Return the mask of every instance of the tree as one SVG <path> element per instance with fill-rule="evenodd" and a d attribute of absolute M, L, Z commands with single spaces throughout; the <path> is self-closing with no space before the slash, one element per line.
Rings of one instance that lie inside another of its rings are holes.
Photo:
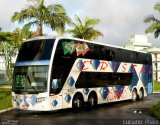
<path fill-rule="evenodd" d="M 10 64 L 9 66 L 10 63 L 9 62 L 11 61 L 9 57 L 8 59 L 8 54 L 6 53 L 8 49 L 11 49 L 10 46 L 6 46 L 7 44 L 8 43 L 12 41 L 12 33 L 8 32 L 0 32 L 0 57 L 4 60 L 5 66 L 5 71 L 9 81 L 11 84 L 10 80 L 11 82 L 11 78 L 12 79 L 10 74 L 13 74 L 9 71 L 11 71 L 10 68 Z M 12 53 L 13 52 L 9 53 L 12 54 Z"/>
<path fill-rule="evenodd" d="M 84 25 L 81 20 L 77 15 L 76 18 L 76 23 L 73 22 L 72 25 L 74 28 L 70 30 L 68 30 L 66 31 L 74 36 L 72 37 L 82 38 L 80 39 L 94 40 L 98 38 L 99 36 L 103 36 L 103 34 L 98 30 L 93 27 L 98 24 L 100 21 L 99 19 L 87 17 L 85 19 Z"/>
<path fill-rule="evenodd" d="M 29 31 L 29 29 L 25 28 L 26 29 L 22 29 L 16 28 L 12 33 L 12 42 L 9 43 L 13 46 L 14 46 L 15 50 L 16 48 L 17 53 L 18 51 L 21 46 L 23 41 L 25 40 L 33 37 L 33 32 Z"/>
<path fill-rule="evenodd" d="M 32 32 L 29 31 L 29 28 L 28 30 L 26 29 L 20 29 L 19 28 L 15 29 L 12 33 L 10 32 L 0 32 L 0 42 L 1 40 L 0 47 L 0 57 L 4 60 L 5 66 L 5 70 L 8 80 L 9 83 L 11 83 L 12 79 L 13 68 L 14 64 L 15 58 L 17 54 L 24 39 L 28 39 L 28 38 L 32 37 Z"/>
<path fill-rule="evenodd" d="M 151 25 L 144 31 L 147 33 L 153 33 L 154 31 L 154 37 L 157 38 L 158 38 L 158 37 L 160 34 L 160 20 L 155 17 L 152 15 L 148 16 L 144 19 L 145 24 L 146 23 L 151 23 Z M 155 5 L 154 8 L 156 10 L 160 12 L 160 3 L 159 3 Z"/>
<path fill-rule="evenodd" d="M 33 5 L 29 5 L 29 7 L 25 9 L 20 11 L 21 12 L 15 12 L 13 16 L 12 17 L 12 22 L 19 21 L 17 22 L 22 23 L 26 20 L 31 20 L 30 22 L 24 25 L 24 28 L 29 28 L 29 30 L 31 26 L 34 25 L 38 26 L 37 31 L 39 36 L 42 36 L 43 34 L 43 26 L 44 24 L 51 27 L 52 29 L 56 31 L 60 34 L 62 34 L 63 33 L 65 29 L 65 25 L 71 23 L 71 19 L 68 17 L 66 12 L 64 8 L 61 4 L 53 4 L 46 6 L 44 4 L 44 0 L 28 0 L 34 2 L 34 4 Z"/>
<path fill-rule="evenodd" d="M 0 42 L 5 41 L 11 41 L 12 39 L 12 34 L 9 32 L 0 32 Z"/>

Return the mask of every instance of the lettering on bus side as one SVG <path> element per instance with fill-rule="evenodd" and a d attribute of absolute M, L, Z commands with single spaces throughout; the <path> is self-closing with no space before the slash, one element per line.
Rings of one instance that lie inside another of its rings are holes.
<path fill-rule="evenodd" d="M 104 71 L 108 68 L 108 64 L 105 62 L 100 62 L 100 63 L 101 64 L 100 71 Z"/>
<path fill-rule="evenodd" d="M 106 71 L 108 69 L 109 65 L 107 61 L 93 60 L 81 60 L 79 61 L 80 67 L 79 65 L 79 70 L 82 71 L 82 70 L 85 71 L 91 70 L 89 67 L 90 67 L 94 68 L 92 70 L 94 69 L 95 70 Z"/>

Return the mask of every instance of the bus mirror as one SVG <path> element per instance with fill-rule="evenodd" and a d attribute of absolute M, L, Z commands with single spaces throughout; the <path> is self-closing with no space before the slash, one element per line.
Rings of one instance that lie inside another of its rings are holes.
<path fill-rule="evenodd" d="M 52 89 L 57 89 L 58 87 L 58 79 L 53 79 L 52 82 Z"/>

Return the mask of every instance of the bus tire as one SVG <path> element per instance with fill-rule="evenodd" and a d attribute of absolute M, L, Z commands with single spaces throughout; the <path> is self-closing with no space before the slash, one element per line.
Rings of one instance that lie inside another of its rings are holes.
<path fill-rule="evenodd" d="M 142 87 L 139 91 L 138 99 L 139 101 L 143 100 L 144 96 L 144 91 Z"/>
<path fill-rule="evenodd" d="M 88 109 L 90 110 L 94 108 L 96 108 L 97 104 L 97 96 L 95 92 L 91 92 L 88 97 Z"/>
<path fill-rule="evenodd" d="M 132 92 L 132 100 L 131 98 L 132 102 L 135 102 L 136 101 L 138 97 L 137 94 L 137 90 L 135 88 Z"/>
<path fill-rule="evenodd" d="M 72 104 L 72 108 L 74 112 L 77 112 L 79 108 L 80 109 L 83 105 L 83 101 L 84 103 L 82 94 L 78 93 L 74 95 L 76 96 L 73 97 Z"/>

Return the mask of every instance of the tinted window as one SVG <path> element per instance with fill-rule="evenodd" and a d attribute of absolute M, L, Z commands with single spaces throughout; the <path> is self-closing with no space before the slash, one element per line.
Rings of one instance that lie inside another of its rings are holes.
<path fill-rule="evenodd" d="M 77 56 L 76 52 L 72 53 L 73 54 L 68 53 L 64 54 L 62 43 L 66 41 L 67 40 L 60 40 L 58 43 L 55 53 L 52 66 L 51 78 L 51 84 L 54 79 L 55 80 L 59 81 L 58 84 L 59 84 L 57 89 L 53 89 L 52 87 L 52 83 L 51 85 L 50 83 L 50 93 L 58 94 L 61 90 L 67 78 L 74 63 L 76 59 L 76 55 Z"/>
<path fill-rule="evenodd" d="M 49 60 L 51 56 L 52 50 L 54 44 L 54 40 L 52 39 L 48 40 L 44 39 L 45 40 L 37 40 L 26 42 L 23 43 L 21 48 L 19 52 L 19 54 L 17 58 L 17 61 L 24 61 L 39 60 Z"/>
<path fill-rule="evenodd" d="M 108 73 L 104 72 L 106 73 L 100 72 L 81 72 L 79 77 L 77 81 L 75 86 L 77 87 L 75 88 L 89 88 L 100 87 L 111 86 L 118 85 L 122 86 L 129 85 L 131 83 L 132 77 L 132 73 Z"/>
<path fill-rule="evenodd" d="M 47 80 L 48 70 L 48 66 L 24 66 L 20 67 L 22 66 L 16 66 L 14 70 L 12 90 L 16 93 L 21 93 L 25 92 L 26 93 L 34 93 L 32 94 L 36 93 L 38 94 L 40 92 L 46 92 L 47 90 Z"/>

